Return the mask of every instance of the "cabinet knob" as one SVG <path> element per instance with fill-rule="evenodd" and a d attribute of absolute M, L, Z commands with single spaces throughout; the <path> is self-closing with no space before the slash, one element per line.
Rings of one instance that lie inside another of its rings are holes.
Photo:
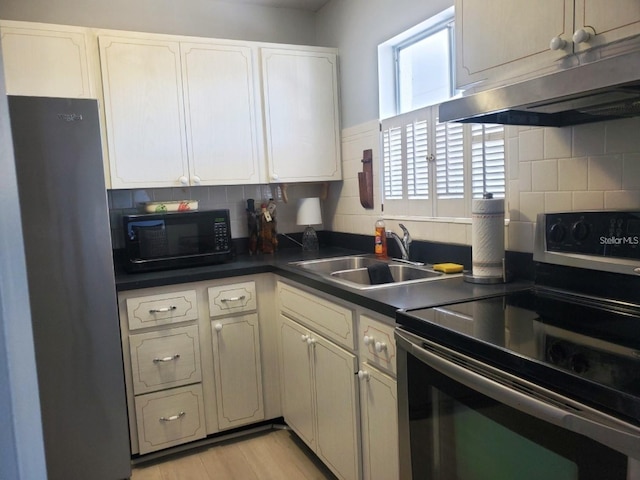
<path fill-rule="evenodd" d="M 201 178 L 198 176 L 194 175 L 193 177 L 192 175 L 192 180 L 193 184 L 198 185 L 202 184 L 201 183 Z"/>
<path fill-rule="evenodd" d="M 307 335 L 303 334 L 302 336 L 301 334 L 301 341 L 303 342 L 307 342 L 309 339 L 310 338 L 309 335 Z"/>
<path fill-rule="evenodd" d="M 549 45 L 550 49 L 555 51 L 558 50 L 562 50 L 567 46 L 567 42 L 559 36 L 555 36 L 557 37 L 552 38 Z"/>
<path fill-rule="evenodd" d="M 363 342 L 365 346 L 368 346 L 374 344 L 374 337 L 366 335 L 365 335 L 363 339 Z"/>
<path fill-rule="evenodd" d="M 574 32 L 573 37 L 573 41 L 576 45 L 577 44 L 588 42 L 591 37 L 590 33 L 584 29 L 579 29 Z"/>
<path fill-rule="evenodd" d="M 180 184 L 184 186 L 188 186 L 189 184 L 188 178 L 186 176 L 182 176 L 178 178 Z"/>
<path fill-rule="evenodd" d="M 387 350 L 387 346 L 386 343 L 382 342 L 375 342 L 375 348 L 376 352 L 380 353 Z"/>
<path fill-rule="evenodd" d="M 315 345 L 316 341 L 317 340 L 311 337 L 310 337 L 306 340 L 307 344 L 307 345 L 311 346 Z"/>
<path fill-rule="evenodd" d="M 364 370 L 359 370 L 357 374 L 359 379 L 363 381 L 369 381 L 370 379 L 370 375 L 368 371 Z"/>
<path fill-rule="evenodd" d="M 214 328 L 216 331 L 217 332 L 221 332 L 223 328 L 223 325 L 220 323 L 216 323 L 214 326 Z"/>
<path fill-rule="evenodd" d="M 279 179 L 279 175 L 275 173 L 272 173 L 271 176 L 271 180 L 274 181 L 278 181 Z"/>

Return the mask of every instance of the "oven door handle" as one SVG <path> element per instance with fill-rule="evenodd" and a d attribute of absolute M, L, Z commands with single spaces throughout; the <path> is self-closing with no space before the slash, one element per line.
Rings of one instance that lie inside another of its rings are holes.
<path fill-rule="evenodd" d="M 403 349 L 442 374 L 474 390 L 515 409 L 576 433 L 584 435 L 633 458 L 640 459 L 640 428 L 634 426 L 568 398 L 454 351 L 424 339 L 420 339 L 421 346 L 403 332 L 396 329 L 396 341 L 398 348 Z M 434 350 L 446 352 L 448 359 L 424 347 L 433 346 Z M 456 359 L 460 364 L 453 362 L 448 358 Z"/>

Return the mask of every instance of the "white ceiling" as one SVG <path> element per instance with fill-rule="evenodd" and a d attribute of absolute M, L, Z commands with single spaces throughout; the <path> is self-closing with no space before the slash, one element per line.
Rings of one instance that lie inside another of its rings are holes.
<path fill-rule="evenodd" d="M 277 7 L 296 9 L 313 12 L 316 12 L 330 1 L 328 0 L 226 0 L 226 1 L 251 4 L 273 7 Z"/>

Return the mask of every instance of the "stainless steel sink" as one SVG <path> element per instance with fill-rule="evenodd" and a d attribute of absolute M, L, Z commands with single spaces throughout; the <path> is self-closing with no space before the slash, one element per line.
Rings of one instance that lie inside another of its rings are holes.
<path fill-rule="evenodd" d="M 297 262 L 291 264 L 295 266 L 331 281 L 361 290 L 380 289 L 409 284 L 425 282 L 459 276 L 462 274 L 445 274 L 434 270 L 426 266 L 411 265 L 397 260 L 384 260 L 371 256 L 348 256 Z M 388 264 L 394 282 L 379 284 L 371 284 L 367 268 L 377 263 Z"/>

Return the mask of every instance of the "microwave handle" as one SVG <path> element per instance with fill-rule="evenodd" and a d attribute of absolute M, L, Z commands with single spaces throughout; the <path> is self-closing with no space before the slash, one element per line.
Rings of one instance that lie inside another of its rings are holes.
<path fill-rule="evenodd" d="M 515 409 L 576 433 L 584 435 L 631 457 L 640 459 L 640 429 L 582 404 L 473 359 L 427 340 L 419 340 L 425 346 L 433 345 L 434 350 L 443 350 L 447 356 L 455 358 L 462 362 L 465 366 L 452 362 L 432 351 L 424 348 L 402 332 L 396 329 L 396 338 L 397 346 L 446 376 L 474 390 Z M 533 390 L 543 401 L 526 393 Z M 522 391 L 517 390 L 514 386 L 522 386 Z"/>

